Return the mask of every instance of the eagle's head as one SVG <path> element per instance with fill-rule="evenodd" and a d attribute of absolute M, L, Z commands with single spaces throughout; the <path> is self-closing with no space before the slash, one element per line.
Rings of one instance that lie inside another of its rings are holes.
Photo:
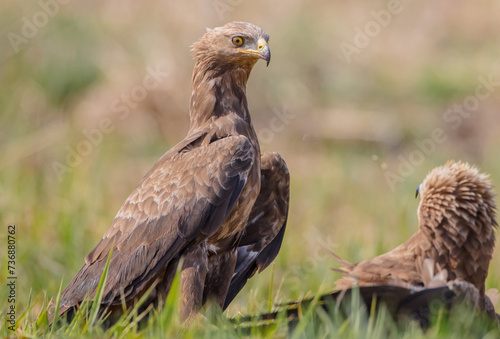
<path fill-rule="evenodd" d="M 271 56 L 270 50 L 268 45 L 269 37 L 261 28 L 250 23 L 240 22 L 232 22 L 223 26 L 212 29 L 208 29 L 201 39 L 195 43 L 192 47 L 193 56 L 201 63 L 208 65 L 225 65 L 225 67 L 241 67 L 250 71 L 254 64 L 260 59 L 265 60 L 268 66 Z"/>
<path fill-rule="evenodd" d="M 466 163 L 449 161 L 445 165 L 436 168 L 429 173 L 417 191 L 421 196 L 421 201 L 418 209 L 419 225 L 424 232 L 430 232 L 440 237 L 445 237 L 459 246 L 467 241 L 474 242 L 473 246 L 481 246 L 482 242 L 494 240 L 493 228 L 498 226 L 495 217 L 495 204 L 493 186 L 488 175 L 480 173 L 478 169 Z"/>

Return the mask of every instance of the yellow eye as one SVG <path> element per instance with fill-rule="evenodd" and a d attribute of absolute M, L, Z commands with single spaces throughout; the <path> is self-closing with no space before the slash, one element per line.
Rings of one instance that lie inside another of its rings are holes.
<path fill-rule="evenodd" d="M 244 42 L 244 38 L 239 36 L 236 36 L 232 38 L 232 42 L 236 47 L 241 46 Z"/>

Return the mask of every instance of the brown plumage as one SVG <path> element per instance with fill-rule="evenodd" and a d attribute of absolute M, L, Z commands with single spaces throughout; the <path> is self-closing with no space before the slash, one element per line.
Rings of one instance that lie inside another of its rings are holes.
<path fill-rule="evenodd" d="M 225 309 L 246 283 L 258 270 L 259 273 L 271 263 L 277 255 L 281 245 L 285 229 L 282 225 L 286 225 L 288 212 L 289 192 L 289 176 L 286 164 L 277 153 L 267 152 L 261 156 L 261 190 L 250 215 L 249 220 L 239 244 L 236 266 L 223 308 Z"/>
<path fill-rule="evenodd" d="M 494 230 L 497 226 L 493 188 L 488 176 L 480 173 L 476 168 L 464 163 L 448 162 L 443 166 L 436 168 L 429 173 L 419 188 L 421 199 L 418 211 L 419 230 L 407 241 L 391 251 L 372 259 L 355 264 L 347 264 L 342 270 L 347 276 L 338 280 L 335 286 L 339 289 L 345 289 L 353 286 L 394 285 L 432 287 L 432 275 L 440 275 L 445 281 L 467 281 L 476 287 L 481 298 L 485 293 L 485 281 L 493 251 L 495 239 Z"/>
<path fill-rule="evenodd" d="M 238 292 L 245 283 L 240 280 L 231 281 L 238 261 L 238 272 L 244 270 L 251 272 L 265 268 L 277 255 L 284 232 L 288 207 L 289 174 L 286 165 L 278 153 L 265 153 L 261 156 L 258 141 L 250 119 L 246 97 L 246 84 L 252 68 L 260 57 L 269 63 L 268 35 L 261 28 L 248 23 L 234 22 L 208 31 L 192 48 L 196 62 L 193 73 L 190 112 L 191 125 L 187 137 L 161 157 L 129 196 L 99 243 L 85 258 L 85 264 L 62 293 L 60 314 L 71 313 L 84 299 L 92 301 L 109 252 L 113 249 L 107 282 L 101 305 L 112 312 L 121 308 L 122 298 L 129 307 L 151 287 L 152 291 L 146 304 L 156 303 L 166 297 L 178 265 L 182 260 L 181 283 L 182 300 L 181 318 L 186 319 L 194 314 L 207 299 L 214 299 L 223 308 L 230 283 Z M 242 238 L 241 251 L 243 257 L 251 246 L 252 259 L 241 260 L 238 246 Z M 266 199 L 266 204 L 259 203 Z"/>

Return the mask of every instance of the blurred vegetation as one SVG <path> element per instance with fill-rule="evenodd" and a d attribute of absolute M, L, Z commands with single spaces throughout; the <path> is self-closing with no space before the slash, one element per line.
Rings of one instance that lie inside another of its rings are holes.
<path fill-rule="evenodd" d="M 222 1 L 226 6 L 222 13 L 214 1 L 191 2 L 90 2 L 59 4 L 45 24 L 14 53 L 8 33 L 22 34 L 24 18 L 31 20 L 45 10 L 37 2 L 17 3 L 11 1 L 0 10 L 0 145 L 0 241 L 6 243 L 7 225 L 17 224 L 17 316 L 28 308 L 33 320 L 49 298 L 56 295 L 62 280 L 64 287 L 82 265 L 84 256 L 95 246 L 127 196 L 150 167 L 167 150 L 184 137 L 187 130 L 192 61 L 189 46 L 209 28 L 239 19 L 257 24 L 269 33 L 273 58 L 268 68 L 257 64 L 250 79 L 247 93 L 255 127 L 261 138 L 271 127 L 270 120 L 285 113 L 284 129 L 266 135 L 263 150 L 277 150 L 287 161 L 292 177 L 290 216 L 283 246 L 275 262 L 273 295 L 268 296 L 271 269 L 253 278 L 229 308 L 228 315 L 266 310 L 268 298 L 281 302 L 330 291 L 338 275 L 328 268 L 338 265 L 325 250 L 331 250 L 352 263 L 387 251 L 405 240 L 417 229 L 415 189 L 428 171 L 450 159 L 471 161 L 490 174 L 494 183 L 500 184 L 498 85 L 493 86 L 493 91 L 456 130 L 443 119 L 444 112 L 474 95 L 481 78 L 500 81 L 498 32 L 500 3 L 489 0 L 478 3 L 446 0 L 431 4 L 403 1 L 401 13 L 392 15 L 389 23 L 347 62 L 339 47 L 342 42 L 353 45 L 357 27 L 361 30 L 374 19 L 371 11 L 387 10 L 387 1 L 309 2 Z M 443 128 L 448 140 L 438 144 L 392 189 L 385 178 L 387 171 L 398 174 L 402 161 L 419 149 L 415 142 L 428 139 L 435 128 Z M 132 97 L 152 68 L 167 73 L 141 100 L 125 101 L 124 96 Z M 496 250 L 487 281 L 487 288 L 499 288 L 500 256 Z M 0 296 L 5 300 L 5 250 L 0 255 Z M 129 113 L 124 117 L 117 113 L 115 103 L 125 104 Z M 105 118 L 112 122 L 109 132 L 99 128 Z M 1 303 L 0 316 L 5 315 L 7 303 Z M 80 149 L 85 156 L 70 157 Z"/>

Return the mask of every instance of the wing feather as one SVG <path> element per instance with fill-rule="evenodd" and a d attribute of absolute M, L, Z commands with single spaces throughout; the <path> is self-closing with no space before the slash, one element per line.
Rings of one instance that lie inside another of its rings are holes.
<path fill-rule="evenodd" d="M 185 147 L 196 142 L 196 138 L 188 138 L 173 148 L 162 157 L 145 176 L 127 199 L 98 245 L 86 256 L 84 265 L 62 294 L 62 302 L 61 313 L 74 306 L 88 296 L 92 299 L 105 264 L 110 249 L 114 248 L 111 260 L 103 302 L 120 302 L 120 290 L 124 293 L 127 301 L 134 297 L 151 283 L 156 274 L 166 267 L 170 261 L 182 255 L 184 249 L 194 239 L 211 235 L 222 225 L 240 193 L 254 160 L 255 152 L 249 140 L 243 136 L 231 136 L 211 142 L 205 146 L 198 142 L 196 147 Z"/>
<path fill-rule="evenodd" d="M 225 309 L 253 275 L 265 269 L 276 257 L 280 249 L 285 231 L 288 213 L 289 197 L 289 185 L 290 181 L 288 169 L 280 155 L 274 152 L 265 152 L 261 158 L 261 189 L 250 215 L 242 237 L 237 250 L 237 261 L 235 269 L 224 304 Z"/>

